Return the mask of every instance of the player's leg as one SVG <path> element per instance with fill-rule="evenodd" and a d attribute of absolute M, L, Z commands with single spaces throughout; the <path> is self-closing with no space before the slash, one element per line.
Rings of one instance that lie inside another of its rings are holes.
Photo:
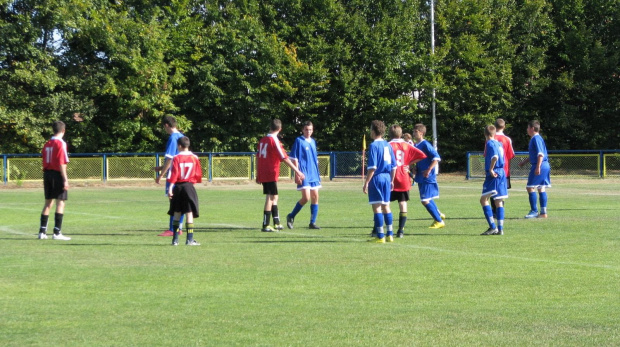
<path fill-rule="evenodd" d="M 316 221 L 318 216 L 319 206 L 319 193 L 318 188 L 316 189 L 311 189 L 309 190 L 310 194 L 310 199 L 311 203 L 310 207 L 311 217 L 309 227 L 311 229 L 320 229 L 320 228 L 317 224 L 316 226 Z"/>
<path fill-rule="evenodd" d="M 37 237 L 40 239 L 47 239 L 47 233 L 46 235 L 48 222 L 50 212 L 54 202 L 54 199 L 45 199 L 44 205 L 41 213 L 40 220 L 39 236 Z"/>
<path fill-rule="evenodd" d="M 386 204 L 385 201 L 382 205 L 382 211 L 385 224 L 386 232 L 386 241 L 389 242 L 393 242 L 393 215 L 388 201 Z"/>
<path fill-rule="evenodd" d="M 302 188 L 300 189 L 301 195 L 301 197 L 296 204 L 291 212 L 287 216 L 287 226 L 289 229 L 293 229 L 294 225 L 294 219 L 298 213 L 299 213 L 310 198 L 310 190 L 307 188 Z"/>
<path fill-rule="evenodd" d="M 384 217 L 382 212 L 381 203 L 374 203 L 370 206 L 372 206 L 374 225 L 374 230 L 376 234 L 376 238 L 374 238 L 370 241 L 376 241 L 381 243 L 385 242 L 385 237 L 383 225 L 384 225 Z"/>
<path fill-rule="evenodd" d="M 495 206 L 496 206 L 497 216 L 497 227 L 498 231 L 494 234 L 497 235 L 503 235 L 504 224 L 505 214 L 504 204 L 504 200 L 500 198 L 494 200 Z"/>
<path fill-rule="evenodd" d="M 407 196 L 402 195 L 399 200 L 399 225 L 397 233 L 397 237 L 402 238 L 404 235 L 404 230 L 407 219 L 407 209 L 408 191 L 406 195 Z"/>
<path fill-rule="evenodd" d="M 271 212 L 275 230 L 282 230 L 283 228 L 280 222 L 279 212 L 278 207 L 278 195 L 272 195 Z"/>
<path fill-rule="evenodd" d="M 60 234 L 61 236 L 62 225 L 64 216 L 65 202 L 65 201 L 61 199 L 57 199 L 56 202 L 56 208 L 54 221 L 55 223 L 53 232 L 57 239 Z"/>
<path fill-rule="evenodd" d="M 273 203 L 274 195 L 277 195 L 277 187 L 274 182 L 263 182 L 263 193 L 265 196 L 265 202 L 263 212 L 263 216 L 262 227 L 261 231 L 270 232 L 275 231 L 270 227 L 270 223 L 272 212 L 272 207 Z"/>
<path fill-rule="evenodd" d="M 489 201 L 490 197 L 490 193 L 486 194 L 483 193 L 480 199 L 480 203 L 482 207 L 483 213 L 489 227 L 486 231 L 480 235 L 493 235 L 496 231 L 497 227 L 495 223 L 492 210 Z"/>
<path fill-rule="evenodd" d="M 182 215 L 182 212 L 178 211 L 179 212 L 175 211 L 171 217 L 173 221 L 172 228 L 173 234 L 172 245 L 174 246 L 178 245 L 178 240 L 180 224 L 180 219 Z"/>
<path fill-rule="evenodd" d="M 201 245 L 200 244 L 194 240 L 194 218 L 193 212 L 189 212 L 185 214 L 186 220 L 186 245 L 193 246 Z"/>
<path fill-rule="evenodd" d="M 538 192 L 540 203 L 540 213 L 538 217 L 541 218 L 547 218 L 547 207 L 548 199 L 545 187 L 544 186 L 540 187 L 539 186 Z"/>
<path fill-rule="evenodd" d="M 526 189 L 528 194 L 528 198 L 530 206 L 530 212 L 524 217 L 527 218 L 536 218 L 538 215 L 538 205 L 537 198 L 536 187 L 527 187 Z"/>

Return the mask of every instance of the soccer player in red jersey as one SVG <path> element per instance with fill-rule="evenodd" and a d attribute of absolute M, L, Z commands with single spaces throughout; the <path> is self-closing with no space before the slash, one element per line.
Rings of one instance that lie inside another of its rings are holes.
<path fill-rule="evenodd" d="M 261 232 L 272 232 L 276 230 L 282 230 L 283 228 L 280 222 L 277 203 L 278 203 L 278 195 L 277 182 L 279 178 L 280 168 L 280 164 L 283 160 L 296 174 L 295 180 L 299 185 L 305 177 L 305 176 L 289 158 L 283 146 L 277 137 L 282 128 L 282 122 L 278 119 L 273 119 L 270 124 L 270 130 L 268 134 L 259 141 L 257 156 L 257 175 L 256 182 L 263 185 L 263 192 L 266 196 L 264 207 L 264 214 Z M 270 227 L 270 220 L 272 217 L 275 226 L 275 230 Z"/>
<path fill-rule="evenodd" d="M 64 122 L 60 121 L 55 121 L 52 125 L 54 136 L 44 144 L 42 151 L 42 164 L 44 180 L 44 191 L 45 201 L 40 220 L 39 239 L 47 239 L 47 226 L 50 212 L 55 199 L 56 201 L 55 224 L 52 238 L 55 240 L 70 240 L 70 238 L 62 235 L 61 229 L 64 215 L 65 202 L 68 197 L 69 184 L 67 174 L 67 164 L 69 161 L 66 144 L 63 139 L 66 127 Z"/>
<path fill-rule="evenodd" d="M 411 186 L 410 179 L 410 166 L 427 157 L 424 153 L 413 145 L 401 138 L 402 134 L 402 128 L 396 124 L 390 127 L 389 132 L 391 140 L 389 143 L 394 151 L 397 166 L 395 174 L 394 187 L 391 193 L 390 201 L 398 201 L 400 210 L 399 219 L 399 227 L 397 233 L 397 238 L 402 238 L 404 234 L 404 229 L 407 218 L 407 202 L 409 199 L 409 191 Z"/>
<path fill-rule="evenodd" d="M 200 245 L 193 237 L 193 230 L 194 228 L 193 219 L 199 217 L 199 206 L 198 197 L 195 189 L 194 184 L 202 182 L 202 169 L 198 157 L 189 151 L 190 139 L 184 136 L 178 139 L 178 154 L 173 157 L 171 165 L 171 172 L 167 182 L 169 185 L 168 195 L 171 200 L 169 215 L 173 216 L 173 236 L 172 245 L 177 247 L 178 243 L 179 230 L 181 215 L 186 214 L 186 245 L 191 246 L 196 246 Z"/>

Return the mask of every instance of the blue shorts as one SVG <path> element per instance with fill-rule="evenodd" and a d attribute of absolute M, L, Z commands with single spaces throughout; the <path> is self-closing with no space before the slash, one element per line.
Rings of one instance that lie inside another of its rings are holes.
<path fill-rule="evenodd" d="M 504 199 L 508 198 L 508 194 L 506 177 L 501 174 L 496 177 L 492 177 L 491 175 L 487 175 L 484 182 L 481 196 L 489 196 L 495 199 Z"/>
<path fill-rule="evenodd" d="M 391 175 L 388 173 L 383 173 L 378 175 L 373 176 L 368 186 L 368 190 L 369 204 L 377 204 L 388 205 L 390 204 L 391 186 Z"/>
<path fill-rule="evenodd" d="M 420 200 L 423 201 L 429 201 L 433 199 L 439 198 L 439 190 L 438 185 L 437 183 L 433 183 L 419 182 L 418 185 L 420 196 Z"/>
<path fill-rule="evenodd" d="M 320 189 L 322 187 L 320 181 L 314 182 L 308 182 L 305 180 L 304 180 L 301 185 L 297 185 L 297 190 L 300 191 L 305 189 L 316 190 Z"/>
<path fill-rule="evenodd" d="M 529 175 L 526 187 L 529 188 L 540 188 L 551 187 L 550 176 L 550 167 L 548 163 L 543 162 L 541 166 L 541 170 L 540 175 L 534 175 L 535 170 L 535 166 L 532 166 Z"/>

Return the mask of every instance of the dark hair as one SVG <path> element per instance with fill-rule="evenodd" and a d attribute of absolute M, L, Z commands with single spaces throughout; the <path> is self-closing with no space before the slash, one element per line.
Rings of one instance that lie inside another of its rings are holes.
<path fill-rule="evenodd" d="M 177 142 L 177 144 L 183 148 L 189 148 L 190 144 L 190 140 L 188 137 L 184 136 L 180 138 L 179 138 Z"/>
<path fill-rule="evenodd" d="M 491 136 L 491 137 L 495 135 L 496 131 L 496 127 L 492 125 L 487 125 L 484 130 L 485 136 Z"/>
<path fill-rule="evenodd" d="M 389 130 L 389 134 L 390 138 L 394 139 L 395 138 L 401 138 L 402 136 L 402 129 L 400 125 L 396 124 L 395 124 L 391 126 Z"/>
<path fill-rule="evenodd" d="M 282 122 L 278 119 L 272 119 L 270 123 L 270 131 L 277 131 L 281 129 L 282 127 Z"/>
<path fill-rule="evenodd" d="M 171 116 L 164 116 L 162 120 L 162 125 L 167 125 L 171 127 L 172 128 L 176 128 L 177 126 L 177 122 L 175 117 Z"/>
<path fill-rule="evenodd" d="M 540 130 L 540 124 L 538 120 L 532 120 L 528 123 L 528 127 L 533 128 L 535 132 L 539 132 Z"/>
<path fill-rule="evenodd" d="M 373 120 L 371 123 L 371 131 L 374 132 L 375 135 L 383 136 L 385 134 L 385 130 L 386 128 L 384 122 L 379 120 Z"/>
<path fill-rule="evenodd" d="M 60 121 L 54 121 L 52 124 L 52 129 L 55 135 L 65 130 L 66 128 L 66 126 L 64 122 Z"/>
<path fill-rule="evenodd" d="M 313 123 L 310 121 L 307 121 L 303 122 L 302 126 L 304 127 L 309 126 L 313 126 Z"/>

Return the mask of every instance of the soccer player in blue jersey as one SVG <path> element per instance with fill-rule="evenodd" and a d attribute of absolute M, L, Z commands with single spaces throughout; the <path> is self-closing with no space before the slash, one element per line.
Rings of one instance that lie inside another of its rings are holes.
<path fill-rule="evenodd" d="M 166 145 L 165 160 L 163 166 L 159 166 L 154 168 L 157 173 L 155 181 L 159 185 L 162 177 L 165 179 L 169 178 L 173 157 L 178 154 L 178 140 L 184 136 L 177 128 L 177 120 L 172 116 L 165 116 L 162 120 L 162 124 L 166 132 L 170 135 Z M 169 222 L 169 229 L 158 235 L 159 236 L 174 236 L 173 225 L 174 218 L 170 215 Z M 168 196 L 170 184 L 166 179 L 165 195 Z M 180 216 L 180 225 L 184 224 L 183 223 L 184 214 Z M 179 228 L 179 234 L 182 234 L 182 230 Z"/>
<path fill-rule="evenodd" d="M 416 164 L 416 172 L 414 180 L 418 185 L 421 202 L 435 221 L 429 228 L 433 229 L 437 229 L 445 227 L 444 214 L 440 212 L 433 199 L 439 198 L 439 190 L 436 178 L 438 168 L 438 164 L 441 159 L 438 153 L 431 143 L 425 140 L 426 128 L 424 125 L 419 123 L 414 126 L 413 135 L 416 143 L 415 147 L 422 151 L 427 157 Z"/>
<path fill-rule="evenodd" d="M 388 142 L 383 139 L 385 133 L 386 127 L 382 121 L 374 120 L 371 124 L 371 137 L 374 141 L 371 144 L 369 150 L 367 174 L 363 188 L 363 192 L 368 195 L 369 199 L 374 215 L 374 225 L 373 234 L 377 234 L 370 241 L 380 243 L 393 242 L 393 217 L 390 207 L 390 201 L 391 191 L 394 186 L 394 179 L 397 166 L 395 156 L 392 148 Z M 384 233 L 384 221 L 388 232 Z"/>
<path fill-rule="evenodd" d="M 503 235 L 503 228 L 505 212 L 503 204 L 503 200 L 508 197 L 507 183 L 504 168 L 504 163 L 505 159 L 503 145 L 495 139 L 496 129 L 494 125 L 487 125 L 484 130 L 486 140 L 485 149 L 485 171 L 486 175 L 480 200 L 484 215 L 487 221 L 489 228 L 480 235 Z M 496 206 L 497 220 L 496 225 L 493 215 L 493 211 L 490 205 L 490 198 L 493 198 L 493 202 Z"/>
<path fill-rule="evenodd" d="M 551 187 L 550 174 L 550 168 L 545 141 L 540 134 L 540 124 L 537 120 L 533 120 L 528 123 L 527 133 L 531 137 L 528 148 L 529 156 L 529 160 L 531 167 L 526 187 L 528 193 L 531 210 L 524 218 L 547 218 L 547 197 L 546 188 Z M 540 199 L 540 213 L 537 207 L 538 204 L 536 190 L 538 190 L 538 196 Z M 518 166 L 522 166 L 528 161 L 522 161 Z"/>
<path fill-rule="evenodd" d="M 316 223 L 319 207 L 319 190 L 321 187 L 321 181 L 319 172 L 318 157 L 315 140 L 311 137 L 313 133 L 313 124 L 310 120 L 303 123 L 302 135 L 298 137 L 293 144 L 289 157 L 295 166 L 305 175 L 305 179 L 301 183 L 297 185 L 297 190 L 301 192 L 301 198 L 296 204 L 291 213 L 287 214 L 287 227 L 292 230 L 294 226 L 294 219 L 308 201 L 311 201 L 310 208 L 311 216 L 309 226 L 310 229 L 321 229 Z"/>

